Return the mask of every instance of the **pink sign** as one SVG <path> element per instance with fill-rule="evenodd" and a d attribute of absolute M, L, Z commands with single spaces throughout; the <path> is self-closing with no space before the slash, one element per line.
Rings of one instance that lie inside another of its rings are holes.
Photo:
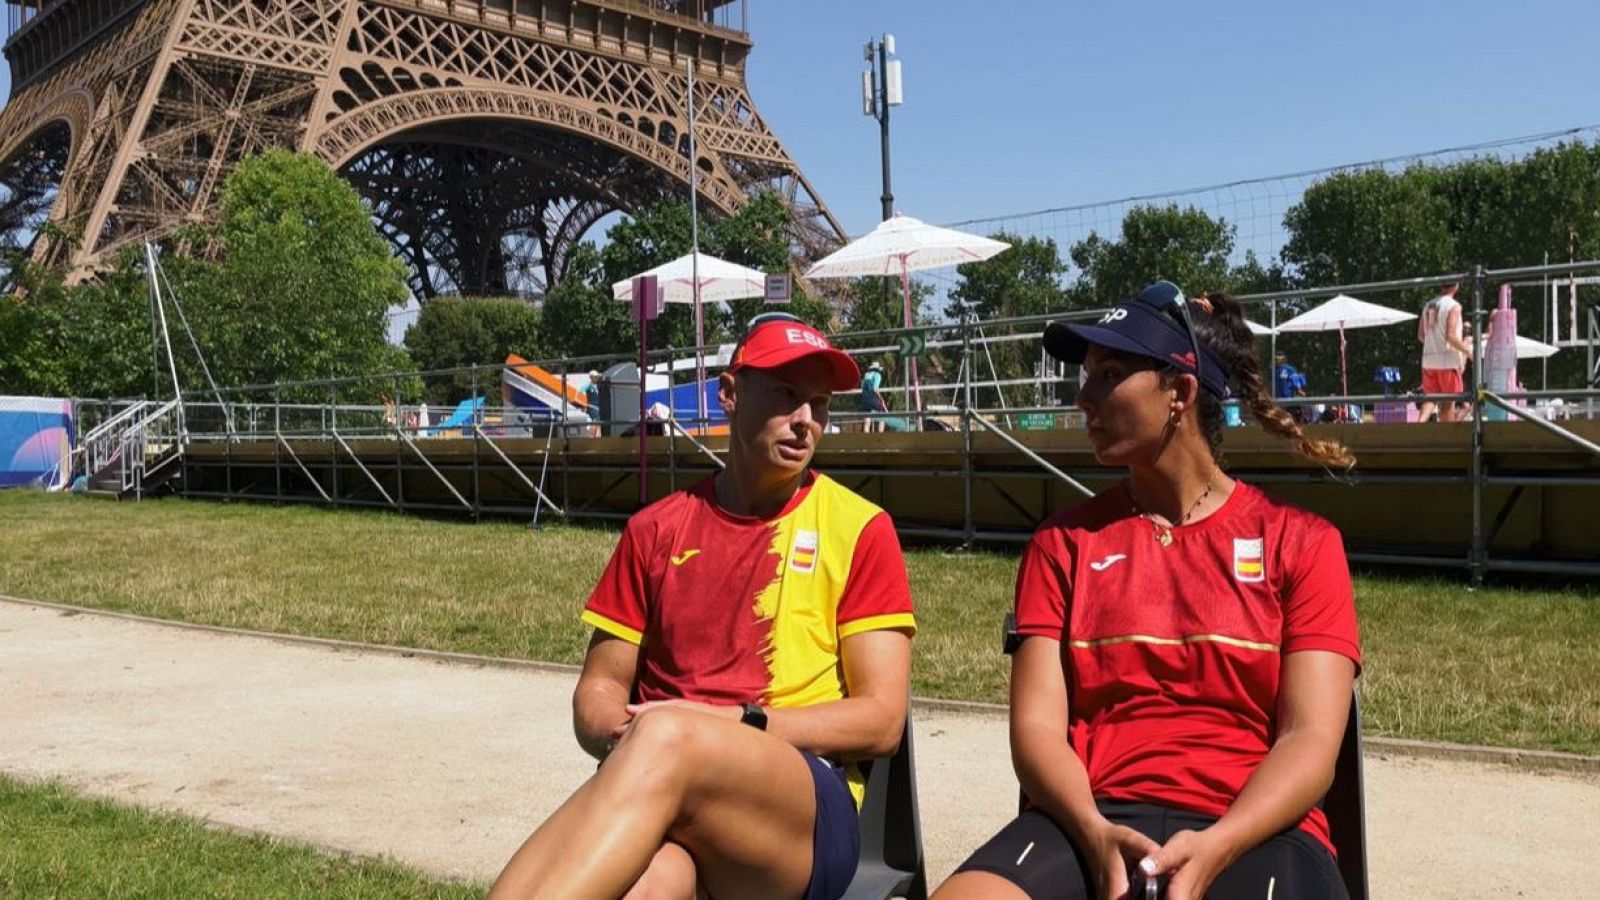
<path fill-rule="evenodd" d="M 634 277 L 632 284 L 632 306 L 636 321 L 648 322 L 658 318 L 663 311 L 663 292 L 660 291 L 656 275 Z"/>

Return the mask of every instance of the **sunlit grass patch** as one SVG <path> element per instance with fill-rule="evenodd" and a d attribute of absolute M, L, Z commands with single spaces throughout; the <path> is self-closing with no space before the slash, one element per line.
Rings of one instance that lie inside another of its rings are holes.
<path fill-rule="evenodd" d="M 386 861 L 354 859 L 273 838 L 220 831 L 178 816 L 153 813 L 80 797 L 59 784 L 27 784 L 0 777 L 0 896 L 24 898 L 242 898 L 361 898 L 481 898 L 485 888 L 439 881 Z"/>
<path fill-rule="evenodd" d="M 534 532 L 513 522 L 467 524 L 378 513 L 172 500 L 120 503 L 12 491 L 0 493 L 0 593 L 223 626 L 553 662 L 578 663 L 589 636 L 575 618 L 616 543 L 616 530 L 556 525 Z M 1600 589 L 1590 584 L 1567 589 L 1493 588 L 1472 592 L 1457 580 L 1383 575 L 1355 579 L 1365 658 L 1362 687 L 1369 734 L 1600 754 Z M 911 549 L 906 555 L 920 625 L 912 684 L 918 696 L 1005 702 L 1008 664 L 1000 652 L 1001 622 L 1011 603 L 1017 557 L 1009 553 Z"/>

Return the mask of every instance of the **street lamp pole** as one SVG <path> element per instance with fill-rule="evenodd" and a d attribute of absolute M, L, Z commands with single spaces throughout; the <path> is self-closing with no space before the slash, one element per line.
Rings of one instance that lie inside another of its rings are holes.
<path fill-rule="evenodd" d="M 901 62 L 895 58 L 896 44 L 893 34 L 884 34 L 881 39 L 870 39 L 864 47 L 864 59 L 870 67 L 862 73 L 863 114 L 878 120 L 881 134 L 882 190 L 882 221 L 889 221 L 894 215 L 894 200 L 891 181 L 890 130 L 890 109 L 903 104 L 903 90 Z M 914 406 L 920 410 L 920 394 L 916 359 L 906 359 L 905 376 L 908 410 Z M 911 306 L 909 275 L 902 260 L 903 327 L 909 331 L 915 324 Z"/>
<path fill-rule="evenodd" d="M 862 74 L 863 100 L 863 113 L 879 121 L 881 136 L 882 188 L 882 218 L 885 222 L 894 215 L 891 179 L 890 129 L 890 109 L 903 103 L 901 64 L 899 60 L 891 58 L 895 53 L 895 37 L 886 33 L 882 38 L 869 40 L 864 49 L 864 58 L 870 68 Z"/>

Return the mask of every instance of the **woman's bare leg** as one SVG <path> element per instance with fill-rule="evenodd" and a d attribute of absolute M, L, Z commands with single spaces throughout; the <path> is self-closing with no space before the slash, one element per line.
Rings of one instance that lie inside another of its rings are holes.
<path fill-rule="evenodd" d="M 612 900 L 624 894 L 642 875 L 669 838 L 693 855 L 700 882 L 713 897 L 801 897 L 810 879 L 815 797 L 810 768 L 798 751 L 780 739 L 737 722 L 690 709 L 664 707 L 643 712 L 596 775 L 578 789 L 517 851 L 491 891 L 490 898 L 559 898 L 563 900 Z"/>
<path fill-rule="evenodd" d="M 1028 900 L 1028 894 L 1012 882 L 998 875 L 984 871 L 957 872 L 937 888 L 930 900 Z"/>
<path fill-rule="evenodd" d="M 681 845 L 668 841 L 658 850 L 644 873 L 621 900 L 705 900 L 698 890 L 698 877 L 693 859 Z"/>

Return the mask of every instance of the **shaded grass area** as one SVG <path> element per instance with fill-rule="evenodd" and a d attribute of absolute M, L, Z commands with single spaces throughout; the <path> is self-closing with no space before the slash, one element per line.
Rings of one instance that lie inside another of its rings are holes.
<path fill-rule="evenodd" d="M 36 898 L 152 898 L 161 897 L 260 898 L 481 898 L 484 888 L 436 881 L 388 862 L 350 859 L 276 839 L 219 831 L 180 817 L 140 811 L 103 801 L 80 798 L 59 784 L 25 784 L 0 775 L 0 896 Z"/>
<path fill-rule="evenodd" d="M 615 531 L 556 525 L 535 533 L 512 523 L 461 524 L 375 513 L 169 500 L 132 504 L 12 491 L 0 495 L 0 593 L 224 626 L 556 662 L 579 662 L 588 635 L 575 617 L 615 544 Z M 1365 656 L 1363 699 L 1368 734 L 1600 754 L 1600 587 L 1491 588 L 1470 592 L 1458 581 L 1378 575 L 1356 578 Z M 1005 702 L 1008 666 L 999 651 L 1001 619 L 1010 606 L 1016 559 L 1010 554 L 914 549 L 906 555 L 920 623 L 912 682 L 918 696 Z"/>

